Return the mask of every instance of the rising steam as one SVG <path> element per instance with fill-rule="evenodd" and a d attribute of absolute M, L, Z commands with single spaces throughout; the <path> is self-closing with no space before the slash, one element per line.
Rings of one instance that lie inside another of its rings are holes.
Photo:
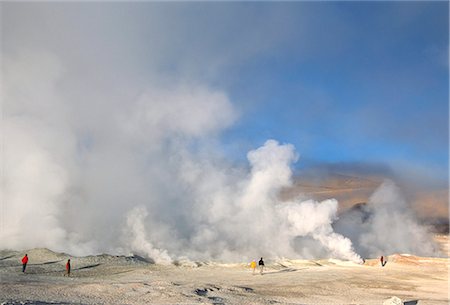
<path fill-rule="evenodd" d="M 258 256 L 271 257 L 333 257 L 360 262 L 359 253 L 367 256 L 406 250 L 429 254 L 434 251 L 426 232 L 408 213 L 403 200 L 384 186 L 372 196 L 370 207 L 372 218 L 364 223 L 341 222 L 340 230 L 334 231 L 333 224 L 339 223 L 337 216 L 338 201 L 331 199 L 321 202 L 297 200 L 281 202 L 278 195 L 281 189 L 291 185 L 291 164 L 299 159 L 293 146 L 269 139 L 263 146 L 248 152 L 249 169 L 232 166 L 221 155 L 218 135 L 238 118 L 237 111 L 225 93 L 203 85 L 182 83 L 168 86 L 149 86 L 136 97 L 101 96 L 96 92 L 81 101 L 63 89 L 64 67 L 52 54 L 32 52 L 4 60 L 3 86 L 2 157 L 3 171 L 1 189 L 2 204 L 1 247 L 17 249 L 44 247 L 77 255 L 103 253 L 135 253 L 149 257 L 158 263 L 169 263 L 181 257 L 199 260 L 241 261 Z M 361 234 L 354 234 L 362 226 Z"/>
<path fill-rule="evenodd" d="M 439 255 L 438 248 L 427 228 L 420 224 L 398 187 L 391 180 L 386 180 L 373 194 L 366 205 L 358 209 L 351 210 L 334 223 L 334 227 L 336 231 L 349 237 L 353 242 L 359 253 L 364 256 L 373 256 L 382 255 L 388 253 L 413 253 L 419 255 Z"/>

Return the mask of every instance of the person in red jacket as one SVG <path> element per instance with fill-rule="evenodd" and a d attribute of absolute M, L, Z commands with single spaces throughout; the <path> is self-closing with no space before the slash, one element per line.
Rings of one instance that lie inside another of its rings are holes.
<path fill-rule="evenodd" d="M 25 255 L 22 259 L 22 265 L 23 267 L 22 272 L 24 273 L 26 269 L 26 266 L 28 262 L 28 257 L 26 253 Z"/>
<path fill-rule="evenodd" d="M 64 276 L 67 274 L 68 277 L 70 277 L 70 273 L 71 269 L 70 259 L 69 258 L 66 264 L 66 274 Z"/>

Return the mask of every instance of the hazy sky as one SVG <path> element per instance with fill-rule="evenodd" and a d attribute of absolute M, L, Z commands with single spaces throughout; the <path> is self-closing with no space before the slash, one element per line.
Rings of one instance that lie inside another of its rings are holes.
<path fill-rule="evenodd" d="M 448 60 L 449 18 L 447 2 L 308 2 L 152 3 L 148 2 L 102 3 L 81 2 L 77 3 L 40 2 L 32 3 L 2 3 L 2 55 L 9 58 L 28 58 L 28 54 L 52 53 L 62 65 L 59 86 L 75 104 L 91 103 L 93 96 L 100 101 L 93 106 L 96 116 L 103 112 L 107 118 L 109 103 L 122 103 L 141 94 L 146 86 L 165 86 L 169 84 L 200 85 L 222 92 L 233 105 L 236 112 L 232 124 L 221 130 L 218 144 L 230 160 L 245 160 L 246 153 L 272 138 L 284 143 L 292 143 L 300 155 L 300 164 L 333 163 L 370 163 L 383 164 L 405 174 L 444 178 L 448 169 Z M 84 126 L 90 126 L 92 119 L 84 106 L 70 108 Z M 92 131 L 86 127 L 79 141 L 89 145 Z"/>

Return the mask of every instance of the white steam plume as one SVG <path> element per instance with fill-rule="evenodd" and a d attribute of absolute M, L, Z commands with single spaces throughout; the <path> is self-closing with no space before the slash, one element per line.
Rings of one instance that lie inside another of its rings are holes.
<path fill-rule="evenodd" d="M 368 221 L 369 230 L 365 231 L 359 238 L 359 244 L 370 253 L 374 254 L 378 251 L 382 253 L 393 253 L 397 252 L 404 253 L 412 253 L 420 255 L 425 255 L 436 254 L 438 249 L 426 227 L 419 224 L 412 210 L 403 197 L 399 189 L 393 182 L 388 180 L 381 185 L 370 198 L 367 209 L 371 216 Z"/>
<path fill-rule="evenodd" d="M 298 203 L 291 203 L 281 207 L 281 211 L 287 218 L 288 228 L 287 232 L 293 237 L 305 237 L 309 236 L 320 243 L 330 254 L 330 256 L 340 258 L 357 262 L 361 262 L 361 257 L 354 251 L 351 240 L 333 231 L 332 225 L 333 221 L 337 219 L 337 215 L 338 202 L 334 199 L 330 199 L 321 202 L 317 202 L 310 200 Z"/>
<path fill-rule="evenodd" d="M 400 189 L 391 180 L 386 180 L 374 193 L 369 199 L 367 204 L 359 209 L 350 211 L 341 217 L 334 225 L 335 230 L 351 238 L 354 244 L 355 249 L 362 255 L 368 257 L 373 257 L 395 253 L 409 253 L 428 256 L 435 256 L 439 254 L 438 247 L 434 241 L 432 235 L 426 226 L 421 225 L 414 214 L 413 210 L 402 195 Z"/>
<path fill-rule="evenodd" d="M 148 215 L 146 208 L 142 206 L 133 208 L 127 215 L 126 223 L 129 230 L 130 230 L 126 236 L 125 244 L 130 244 L 130 248 L 137 253 L 141 253 L 152 259 L 157 263 L 162 264 L 167 264 L 171 263 L 171 259 L 166 250 L 155 249 L 153 245 L 148 241 L 144 223 L 145 219 Z"/>
<path fill-rule="evenodd" d="M 77 255 L 133 252 L 147 256 L 160 263 L 166 263 L 185 256 L 191 259 L 238 261 L 258 256 L 273 257 L 332 257 L 360 261 L 352 246 L 352 235 L 335 233 L 331 224 L 336 222 L 337 201 L 333 200 L 280 202 L 278 195 L 282 188 L 291 186 L 291 164 L 298 159 L 293 146 L 269 140 L 263 146 L 248 153 L 250 169 L 233 167 L 223 159 L 214 144 L 218 143 L 217 135 L 236 120 L 237 112 L 225 93 L 200 84 L 183 83 L 164 86 L 148 86 L 137 95 L 125 93 L 117 95 L 106 90 L 87 92 L 80 98 L 67 80 L 64 66 L 54 55 L 44 52 L 29 52 L 14 58 L 4 58 L 3 69 L 3 109 L 2 132 L 4 146 L 2 155 L 3 173 L 1 188 L 2 206 L 1 247 L 19 249 L 44 247 Z M 373 243 L 372 254 L 379 249 L 386 251 L 368 229 L 364 238 Z M 382 226 L 381 216 L 370 223 L 371 228 Z M 389 199 L 389 194 L 374 195 L 374 201 L 380 201 L 378 197 Z M 399 238 L 389 243 L 390 250 L 398 246 Z"/>

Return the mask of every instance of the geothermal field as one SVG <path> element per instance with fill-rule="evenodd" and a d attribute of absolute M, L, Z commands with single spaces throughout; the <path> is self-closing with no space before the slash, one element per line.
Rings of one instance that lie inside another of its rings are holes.
<path fill-rule="evenodd" d="M 249 171 L 217 168 L 215 164 L 205 164 L 198 160 L 182 159 L 171 176 L 173 191 L 135 189 L 141 195 L 129 194 L 134 200 L 123 198 L 122 189 L 102 188 L 101 195 L 110 199 L 94 200 L 97 190 L 86 184 L 85 202 L 69 191 L 55 197 L 52 189 L 36 189 L 37 198 L 29 197 L 25 202 L 19 187 L 10 193 L 10 199 L 17 204 L 37 201 L 40 205 L 6 205 L 5 224 L 2 228 L 2 249 L 0 253 L 0 301 L 4 304 L 399 304 L 448 304 L 448 209 L 445 189 L 418 194 L 388 179 L 369 176 L 330 175 L 311 181 L 293 176 L 290 164 L 297 159 L 293 146 L 269 140 L 263 146 L 248 153 Z M 248 264 L 264 256 L 266 264 L 262 274 L 254 274 Z M 73 270 L 70 277 L 64 277 L 65 263 L 70 257 Z M 26 272 L 22 272 L 21 260 L 25 253 L 30 257 Z M 438 212 L 424 214 L 428 205 L 433 206 Z M 387 263 L 381 267 L 380 256 L 386 257 Z M 432 204 L 424 198 L 434 198 Z M 17 212 L 22 222 L 16 222 Z"/>
<path fill-rule="evenodd" d="M 168 261 L 161 260 L 156 263 L 149 253 L 142 252 L 138 255 L 99 255 L 77 256 L 56 252 L 43 248 L 38 248 L 21 251 L 0 250 L 0 304 L 289 304 L 449 304 L 449 238 L 447 234 L 431 232 L 428 227 L 429 244 L 434 246 L 432 256 L 419 256 L 406 253 L 385 253 L 386 264 L 382 268 L 379 257 L 372 255 L 361 257 L 361 261 L 348 259 L 333 259 L 331 255 L 310 259 L 265 258 L 265 268 L 261 276 L 257 267 L 255 275 L 250 267 L 250 261 L 260 257 L 231 261 L 223 259 L 209 260 L 195 260 L 184 257 L 172 258 Z M 356 191 L 373 192 L 370 186 L 347 178 L 338 180 L 333 178 L 334 188 L 341 190 L 332 194 L 336 198 L 342 192 L 357 193 L 357 200 L 371 201 Z M 349 214 L 355 216 L 365 207 L 357 204 L 338 215 L 344 220 Z M 25 273 L 22 273 L 21 259 L 26 252 L 30 259 Z M 66 262 L 69 257 L 72 263 L 71 277 L 64 276 Z M 314 196 L 324 187 L 324 183 L 309 191 L 308 196 Z M 347 194 L 341 201 L 351 206 L 353 197 Z M 385 237 L 391 247 L 399 247 L 399 242 Z M 295 187 L 303 193 L 307 192 L 298 182 Z M 354 242 L 355 246 L 363 252 L 362 242 Z M 295 190 L 291 190 L 283 196 L 290 197 Z M 153 254 L 161 254 L 161 250 L 153 249 Z M 413 236 L 408 242 L 416 242 Z M 426 226 L 420 226 L 424 231 Z"/>
<path fill-rule="evenodd" d="M 113 305 L 150 304 L 239 304 L 256 305 L 308 304 L 449 305 L 449 93 L 448 89 L 449 1 L 0 1 L 0 305 L 95 304 Z M 262 258 L 265 263 L 263 272 L 250 268 Z M 71 259 L 71 275 L 65 276 L 66 262 Z M 22 260 L 26 253 L 29 259 L 24 273 Z"/>
<path fill-rule="evenodd" d="M 1 287 L 0 292 L 1 304 L 383 304 L 388 301 L 396 305 L 395 300 L 400 300 L 406 305 L 421 304 L 448 304 L 448 276 L 449 258 L 436 258 L 420 257 L 404 254 L 396 254 L 388 256 L 386 265 L 382 268 L 378 258 L 368 259 L 362 264 L 333 259 L 297 260 L 267 260 L 263 275 L 253 274 L 247 263 L 233 263 L 227 264 L 185 261 L 179 261 L 169 265 L 152 264 L 137 256 L 118 256 L 104 255 L 81 257 L 71 257 L 73 270 L 70 278 L 64 276 L 64 264 L 69 256 L 44 249 L 34 249 L 27 252 L 30 259 L 30 263 L 25 274 L 21 272 L 20 260 L 24 252 L 10 251 L 1 251 L 0 270 Z M 438 241 L 444 246 L 448 246 L 448 236 L 438 236 Z"/>

